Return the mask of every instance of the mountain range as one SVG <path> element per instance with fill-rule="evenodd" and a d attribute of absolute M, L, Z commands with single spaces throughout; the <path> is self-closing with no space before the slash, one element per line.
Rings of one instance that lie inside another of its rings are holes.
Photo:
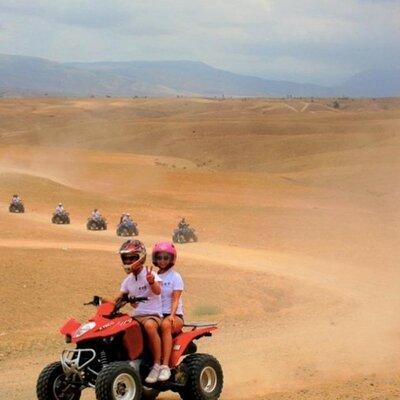
<path fill-rule="evenodd" d="M 0 96 L 33 96 L 37 95 L 66 96 L 154 96 L 168 97 L 180 95 L 213 97 L 218 96 L 259 96 L 280 97 L 284 96 L 307 97 L 334 97 L 338 96 L 359 97 L 391 97 L 400 95 L 400 67 L 389 70 L 371 70 L 359 73 L 337 86 L 326 86 L 286 81 L 271 80 L 233 73 L 213 67 L 201 62 L 185 61 L 151 61 L 68 63 L 61 63 L 35 57 L 7 55 L 0 55 Z"/>

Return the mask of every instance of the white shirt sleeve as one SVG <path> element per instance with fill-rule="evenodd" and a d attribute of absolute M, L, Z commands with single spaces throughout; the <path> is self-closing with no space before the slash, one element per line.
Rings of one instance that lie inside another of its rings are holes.
<path fill-rule="evenodd" d="M 152 273 L 154 277 L 156 282 L 162 282 L 162 280 L 159 275 L 155 272 L 153 271 Z"/>
<path fill-rule="evenodd" d="M 184 285 L 183 280 L 181 276 L 178 272 L 175 272 L 173 282 L 173 290 L 182 291 L 184 290 Z"/>
<path fill-rule="evenodd" d="M 125 278 L 121 285 L 120 290 L 120 291 L 125 293 L 129 293 L 128 284 L 127 286 L 127 281 L 129 277 L 129 276 L 126 278 Z"/>

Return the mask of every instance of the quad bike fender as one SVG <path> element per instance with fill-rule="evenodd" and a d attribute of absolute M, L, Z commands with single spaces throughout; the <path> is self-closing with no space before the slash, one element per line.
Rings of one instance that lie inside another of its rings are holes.
<path fill-rule="evenodd" d="M 129 360 L 135 360 L 139 358 L 143 351 L 143 336 L 141 328 L 138 324 L 133 324 L 126 330 L 123 338 L 123 342 L 128 354 Z"/>
<path fill-rule="evenodd" d="M 193 340 L 198 339 L 204 336 L 211 336 L 213 331 L 214 331 L 218 328 L 215 326 L 207 326 L 209 327 L 195 328 L 189 331 L 180 333 L 173 341 L 172 351 L 170 359 L 170 367 L 174 367 L 178 365 L 181 357 L 182 357 L 186 350 L 189 345 Z"/>
<path fill-rule="evenodd" d="M 63 335 L 67 335 L 72 336 L 81 325 L 76 319 L 73 318 L 69 320 L 60 328 L 60 333 Z"/>

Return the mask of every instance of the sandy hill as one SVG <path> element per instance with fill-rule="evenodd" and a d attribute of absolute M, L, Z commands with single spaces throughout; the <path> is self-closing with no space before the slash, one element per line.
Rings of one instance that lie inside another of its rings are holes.
<path fill-rule="evenodd" d="M 123 276 L 116 251 L 121 242 L 113 230 L 122 211 L 129 210 L 139 223 L 140 237 L 150 249 L 155 240 L 169 238 L 179 218 L 184 215 L 198 231 L 200 242 L 179 246 L 179 269 L 185 278 L 187 319 L 218 320 L 221 330 L 213 339 L 199 344 L 202 351 L 212 352 L 221 360 L 227 377 L 223 399 L 280 399 L 397 398 L 400 386 L 398 378 L 400 281 L 398 266 L 399 244 L 400 100 L 342 100 L 338 110 L 331 99 L 309 100 L 111 99 L 40 99 L 2 99 L 0 105 L 0 265 L 1 271 L 0 398 L 33 400 L 36 376 L 44 364 L 57 358 L 63 343 L 56 330 L 69 315 L 84 319 L 91 312 L 81 305 L 94 294 L 114 295 Z M 110 220 L 109 232 L 86 232 L 85 219 L 95 206 Z M 71 213 L 71 226 L 52 226 L 50 220 L 52 209 L 61 200 Z M 13 192 L 20 193 L 28 209 L 25 215 L 11 215 L 6 208 Z M 94 399 L 89 391 L 83 398 Z"/>

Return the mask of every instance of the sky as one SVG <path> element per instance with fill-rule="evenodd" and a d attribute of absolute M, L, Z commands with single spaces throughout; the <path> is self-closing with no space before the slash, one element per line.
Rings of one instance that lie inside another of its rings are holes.
<path fill-rule="evenodd" d="M 43 57 L 60 62 L 75 61 L 186 60 L 201 61 L 213 66 L 234 72 L 267 78 L 332 85 L 341 82 L 357 72 L 370 69 L 387 69 L 400 66 L 400 0 L 176 0 L 0 0 L 0 53 Z"/>

